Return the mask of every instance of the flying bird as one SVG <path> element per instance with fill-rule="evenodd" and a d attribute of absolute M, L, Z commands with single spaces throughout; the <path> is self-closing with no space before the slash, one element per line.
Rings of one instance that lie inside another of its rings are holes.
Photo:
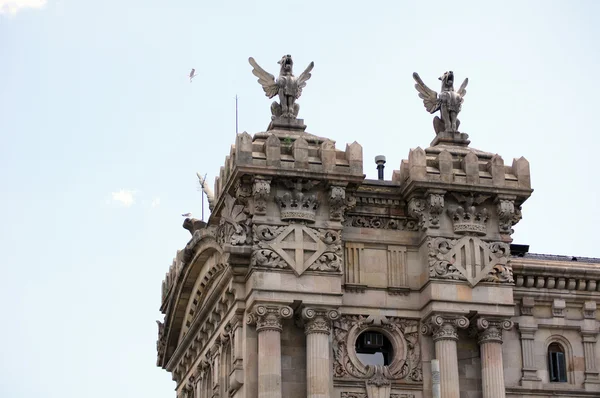
<path fill-rule="evenodd" d="M 190 83 L 191 83 L 193 78 L 198 75 L 195 73 L 195 69 L 193 68 L 192 68 L 190 73 L 189 75 Z"/>
<path fill-rule="evenodd" d="M 191 217 L 192 215 L 192 213 L 186 213 L 181 215 L 184 217 Z"/>

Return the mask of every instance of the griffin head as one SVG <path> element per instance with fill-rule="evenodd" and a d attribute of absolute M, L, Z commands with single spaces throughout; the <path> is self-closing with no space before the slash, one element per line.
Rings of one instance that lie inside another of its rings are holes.
<path fill-rule="evenodd" d="M 437 78 L 442 81 L 442 90 L 440 91 L 454 91 L 453 83 L 454 81 L 454 76 L 453 71 L 446 71 L 441 77 Z"/>
<path fill-rule="evenodd" d="M 291 55 L 287 54 L 289 55 L 284 55 L 279 62 L 277 63 L 281 65 L 280 72 L 280 74 L 285 75 L 291 75 L 292 73 L 293 65 L 293 61 Z"/>

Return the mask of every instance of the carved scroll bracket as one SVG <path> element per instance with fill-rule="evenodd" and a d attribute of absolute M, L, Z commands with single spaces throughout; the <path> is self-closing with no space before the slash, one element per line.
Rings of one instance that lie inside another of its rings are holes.
<path fill-rule="evenodd" d="M 521 207 L 516 205 L 514 196 L 499 195 L 495 200 L 498 219 L 498 229 L 501 234 L 511 234 L 515 231 L 511 228 L 522 219 Z"/>

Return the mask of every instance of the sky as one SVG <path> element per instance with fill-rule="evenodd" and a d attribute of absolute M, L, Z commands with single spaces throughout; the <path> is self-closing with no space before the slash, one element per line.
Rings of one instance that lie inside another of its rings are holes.
<path fill-rule="evenodd" d="M 313 60 L 313 74 L 298 103 L 308 132 L 335 140 L 339 149 L 356 140 L 364 147 L 364 168 L 368 178 L 376 178 L 375 155 L 387 156 L 386 180 L 407 156 L 410 148 L 427 147 L 433 138 L 432 116 L 426 112 L 413 86 L 412 73 L 416 71 L 435 90 L 442 72 L 453 69 L 457 83 L 470 78 L 461 116 L 461 130 L 469 134 L 472 147 L 501 155 L 507 165 L 522 155 L 530 161 L 534 194 L 523 206 L 523 220 L 515 227 L 514 242 L 530 245 L 530 252 L 600 257 L 597 232 L 600 221 L 598 172 L 600 88 L 600 28 L 595 19 L 600 13 L 600 1 L 417 2 L 413 1 L 241 1 L 69 0 L 0 0 L 0 284 L 0 299 L 4 306 L 0 340 L 0 397 L 13 398 L 175 397 L 170 374 L 155 366 L 161 283 L 176 252 L 190 239 L 180 214 L 190 212 L 200 219 L 201 197 L 195 172 L 206 173 L 211 184 L 235 138 L 235 96 L 239 95 L 239 127 L 251 134 L 264 131 L 270 121 L 270 102 L 252 74 L 248 59 L 252 55 L 263 68 L 277 75 L 280 56 L 292 53 L 297 75 Z M 199 73 L 191 84 L 187 76 L 192 67 Z"/>

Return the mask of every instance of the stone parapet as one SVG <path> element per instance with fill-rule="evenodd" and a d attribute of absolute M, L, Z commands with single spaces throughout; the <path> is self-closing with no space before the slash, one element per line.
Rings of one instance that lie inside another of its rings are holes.
<path fill-rule="evenodd" d="M 505 165 L 501 156 L 469 148 L 444 145 L 438 145 L 424 150 L 420 148 L 410 150 L 408 160 L 403 160 L 399 170 L 395 170 L 393 174 L 393 181 L 408 185 L 412 182 L 430 182 L 444 185 L 448 184 L 456 187 L 462 185 L 468 186 L 471 190 L 475 186 L 479 188 L 499 188 L 514 191 L 531 191 L 531 183 L 529 163 L 525 158 L 514 159 L 511 165 Z"/>
<path fill-rule="evenodd" d="M 363 171 L 363 165 L 362 146 L 356 142 L 347 145 L 344 151 L 335 148 L 335 142 L 328 139 L 297 131 L 274 130 L 266 133 L 256 133 L 253 138 L 246 132 L 237 135 L 236 142 L 231 148 L 230 153 L 225 159 L 225 164 L 221 167 L 219 176 L 215 180 L 214 192 L 217 203 L 228 185 L 231 176 L 241 169 L 249 174 L 262 174 L 268 176 L 273 176 L 277 175 L 291 177 L 299 175 L 311 178 L 321 175 L 327 175 L 327 179 L 360 182 L 364 178 Z"/>

